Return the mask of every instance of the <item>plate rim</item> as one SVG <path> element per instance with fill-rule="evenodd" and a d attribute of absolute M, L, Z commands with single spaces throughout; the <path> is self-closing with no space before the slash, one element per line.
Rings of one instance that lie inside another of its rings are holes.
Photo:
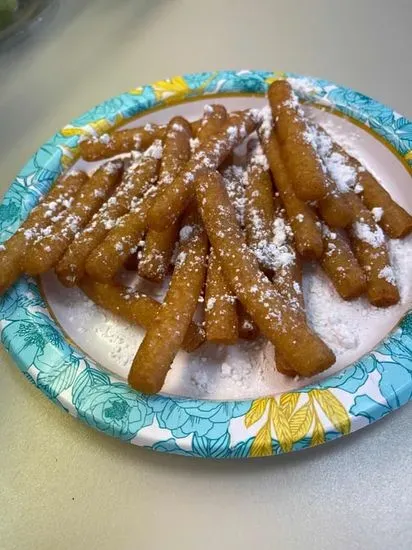
<path fill-rule="evenodd" d="M 24 276 L 0 298 L 0 340 L 25 376 L 53 401 L 71 414 L 104 433 L 154 450 L 198 457 L 235 458 L 275 455 L 311 447 L 350 433 L 379 419 L 412 399 L 412 310 L 408 311 L 393 330 L 370 352 L 338 373 L 311 385 L 292 391 L 255 399 L 237 400 L 206 400 L 164 395 L 147 396 L 133 390 L 115 375 L 107 372 L 69 342 L 51 316 L 34 280 Z M 286 77 L 295 79 L 298 94 L 303 100 L 330 107 L 364 125 L 395 149 L 406 165 L 412 168 L 412 122 L 388 107 L 360 93 L 326 80 L 289 73 L 251 70 L 237 71 L 218 71 L 186 74 L 139 87 L 102 102 L 70 122 L 39 148 L 18 174 L 0 204 L 0 243 L 11 235 L 59 174 L 73 163 L 78 153 L 78 141 L 83 136 L 103 133 L 154 107 L 166 107 L 186 99 L 221 94 L 248 93 L 263 94 L 272 80 Z"/>

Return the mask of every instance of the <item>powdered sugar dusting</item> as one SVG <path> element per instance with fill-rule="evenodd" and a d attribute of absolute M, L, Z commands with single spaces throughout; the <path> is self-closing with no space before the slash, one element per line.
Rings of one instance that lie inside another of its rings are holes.
<path fill-rule="evenodd" d="M 384 212 L 383 208 L 379 207 L 376 207 L 371 210 L 376 222 L 378 222 L 382 219 Z"/>
<path fill-rule="evenodd" d="M 223 178 L 223 183 L 235 208 L 237 218 L 240 225 L 244 226 L 244 214 L 246 201 L 245 194 L 245 187 L 244 189 L 245 181 L 244 179 L 246 172 L 241 166 L 231 165 L 224 170 L 222 174 Z"/>
<path fill-rule="evenodd" d="M 265 140 L 268 140 L 272 131 L 273 125 L 272 112 L 270 107 L 271 106 L 267 105 L 261 109 L 260 114 L 261 121 L 260 130 Z"/>
<path fill-rule="evenodd" d="M 337 362 L 334 367 L 311 381 L 330 375 L 361 356 L 379 342 L 384 335 L 390 330 L 412 302 L 412 235 L 404 240 L 389 241 L 389 246 L 395 273 L 401 296 L 401 303 L 388 309 L 374 308 L 363 298 L 349 302 L 341 300 L 330 282 L 319 267 L 308 265 L 305 269 L 303 290 L 310 323 L 337 355 Z M 289 390 L 309 383 L 307 379 L 291 380 L 275 371 L 273 346 L 263 338 L 252 342 L 240 341 L 236 346 L 218 346 L 205 344 L 191 354 L 180 352 L 176 358 L 166 380 L 163 392 L 188 396 L 193 398 L 224 399 L 256 397 Z M 48 273 L 44 278 L 44 288 L 54 313 L 72 338 L 88 353 L 107 368 L 125 378 L 144 331 L 120 320 L 96 306 L 77 289 L 64 289 L 52 274 Z M 127 284 L 135 290 L 154 295 L 157 299 L 161 299 L 162 288 L 139 278 L 134 274 L 127 273 Z M 167 289 L 167 278 L 163 286 Z"/>
<path fill-rule="evenodd" d="M 163 148 L 161 140 L 155 140 L 151 146 L 145 151 L 144 156 L 149 157 L 151 157 L 160 160 L 162 157 L 163 152 Z"/>
<path fill-rule="evenodd" d="M 412 302 L 412 240 L 409 236 L 406 240 L 388 241 L 391 261 L 401 296 L 401 303 L 388 309 L 381 309 L 370 306 L 364 298 L 350 302 L 341 301 L 331 284 L 319 268 L 310 265 L 305 268 L 304 293 L 311 324 L 337 355 L 337 362 L 334 367 L 313 380 L 302 379 L 298 380 L 289 379 L 274 371 L 274 347 L 262 338 L 252 342 L 241 342 L 234 346 L 218 346 L 206 344 L 193 353 L 180 352 L 174 362 L 163 389 L 165 393 L 183 395 L 195 398 L 216 399 L 226 399 L 256 397 L 296 388 L 330 375 L 358 358 L 377 344 L 396 323 Z M 105 367 L 126 379 L 130 365 L 144 332 L 138 328 L 122 321 L 94 305 L 77 289 L 62 288 L 49 272 L 43 279 L 45 291 L 54 313 L 67 332 L 78 345 Z M 161 301 L 162 288 L 137 278 L 136 289 L 144 291 Z M 295 83 L 289 80 L 300 97 L 312 92 L 314 87 L 309 79 L 305 85 L 300 78 Z M 382 272 L 383 279 L 392 275 L 386 268 Z M 361 158 L 362 152 L 356 150 L 353 155 Z M 281 227 L 278 240 L 283 241 Z M 372 167 L 380 165 L 371 159 Z M 89 171 L 91 165 L 87 165 L 81 168 Z M 156 117 L 154 122 L 167 122 Z M 335 139 L 344 146 L 345 140 Z M 375 219 L 380 214 L 374 211 Z M 166 278 L 164 288 L 169 284 Z"/>
<path fill-rule="evenodd" d="M 389 266 L 386 266 L 379 272 L 378 277 L 384 279 L 388 282 L 393 285 L 396 285 L 396 280 L 394 272 L 392 267 L 388 265 Z"/>
<path fill-rule="evenodd" d="M 384 235 L 382 229 L 377 225 L 374 230 L 366 223 L 360 221 L 354 223 L 353 229 L 355 234 L 357 238 L 365 242 L 374 248 L 377 248 L 385 243 Z"/>

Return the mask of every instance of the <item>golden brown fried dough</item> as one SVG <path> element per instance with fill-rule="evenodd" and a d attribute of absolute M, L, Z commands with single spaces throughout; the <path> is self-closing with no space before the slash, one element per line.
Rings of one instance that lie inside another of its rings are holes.
<path fill-rule="evenodd" d="M 412 232 L 412 217 L 408 212 L 392 199 L 390 195 L 369 171 L 354 157 L 346 152 L 338 143 L 334 142 L 327 132 L 320 127 L 317 128 L 325 150 L 334 164 L 340 166 L 344 166 L 347 170 L 352 170 L 353 174 L 352 186 L 358 190 L 363 201 L 366 207 L 372 211 L 376 208 L 377 219 L 378 223 L 390 238 L 401 238 Z"/>
<path fill-rule="evenodd" d="M 336 290 L 344 300 L 348 300 L 356 298 L 363 294 L 366 290 L 366 278 L 350 247 L 349 243 L 342 234 L 335 232 L 324 226 L 323 228 L 324 250 L 322 257 L 318 260 L 321 266 L 333 284 Z"/>
<path fill-rule="evenodd" d="M 30 275 L 42 274 L 56 265 L 77 233 L 82 230 L 111 194 L 121 179 L 123 168 L 123 162 L 118 160 L 106 163 L 98 169 L 81 187 L 74 197 L 72 207 L 56 218 L 52 218 L 53 225 L 47 226 L 31 247 L 30 254 L 26 255 L 23 262 L 23 270 Z"/>
<path fill-rule="evenodd" d="M 197 306 L 198 300 L 204 284 L 206 272 L 207 237 L 199 218 L 191 212 L 184 222 L 184 226 L 190 226 L 193 230 L 185 232 L 186 239 L 181 241 L 180 250 L 175 267 L 165 299 L 160 311 L 154 323 L 149 329 L 134 359 L 128 379 L 130 385 L 134 388 L 145 393 L 156 393 L 162 388 L 165 378 L 177 352 L 180 348 Z"/>
<path fill-rule="evenodd" d="M 120 218 L 114 228 L 112 228 L 101 243 L 91 252 L 86 261 L 85 269 L 90 277 L 101 282 L 109 282 L 116 274 L 130 255 L 136 251 L 139 243 L 143 236 L 147 226 L 147 214 L 157 193 L 159 192 L 158 186 L 152 185 L 140 199 L 136 201 L 131 210 Z M 152 145 L 153 149 L 151 155 L 156 164 L 154 172 L 156 174 L 161 156 L 162 147 L 160 142 L 156 142 Z"/>
<path fill-rule="evenodd" d="M 354 194 L 351 197 L 351 206 L 356 221 L 352 225 L 350 232 L 350 237 L 353 251 L 366 276 L 367 294 L 369 301 L 374 305 L 378 307 L 388 307 L 397 303 L 400 298 L 394 274 L 391 265 L 387 248 L 382 230 L 377 224 L 372 213 L 363 205 L 359 197 Z"/>
<path fill-rule="evenodd" d="M 147 124 L 143 127 L 120 130 L 108 134 L 108 133 L 90 138 L 79 143 L 80 153 L 83 158 L 88 161 L 94 161 L 109 158 L 119 154 L 140 150 L 145 150 L 156 140 L 164 137 L 166 127 L 152 124 Z"/>
<path fill-rule="evenodd" d="M 245 207 L 244 212 L 246 236 L 246 241 L 248 245 L 258 258 L 260 266 L 262 270 L 270 271 L 273 267 L 264 253 L 264 249 L 272 241 L 273 231 L 274 212 L 273 187 L 268 164 L 260 143 L 257 143 L 251 153 L 245 179 Z"/>
<path fill-rule="evenodd" d="M 217 169 L 237 145 L 250 133 L 255 129 L 257 123 L 255 111 L 246 111 L 241 113 L 234 113 L 230 115 L 223 129 L 204 143 L 200 144 L 192 158 L 174 181 L 164 187 L 161 193 L 155 202 L 149 214 L 149 227 L 158 231 L 162 231 L 177 220 L 193 198 L 193 182 L 200 173 L 212 169 Z"/>
<path fill-rule="evenodd" d="M 173 181 L 190 158 L 190 141 L 192 134 L 191 126 L 183 117 L 175 117 L 169 122 L 164 143 L 159 179 L 159 186 L 166 185 Z M 147 279 L 158 282 L 162 280 L 167 273 L 172 255 L 178 231 L 178 220 L 163 231 L 159 232 L 149 229 L 146 236 L 146 240 L 139 266 L 139 275 Z"/>
<path fill-rule="evenodd" d="M 268 136 L 264 134 L 264 131 L 260 131 L 262 145 L 267 157 L 272 174 L 293 231 L 297 251 L 304 259 L 313 259 L 320 258 L 322 254 L 323 246 L 320 223 L 313 209 L 306 203 L 297 197 L 291 184 L 285 168 L 276 136 L 272 130 Z"/>
<path fill-rule="evenodd" d="M 272 284 L 259 269 L 257 260 L 248 247 L 236 219 L 233 208 L 223 187 L 220 175 L 216 172 L 199 175 L 196 184 L 197 200 L 210 241 L 217 253 L 227 281 L 237 296 L 259 327 L 262 332 L 280 351 L 297 372 L 305 376 L 310 376 L 331 366 L 335 360 L 334 354 L 307 326 L 302 320 L 301 313 L 295 312 L 287 301 L 274 289 Z"/>
<path fill-rule="evenodd" d="M 269 101 L 276 124 L 276 132 L 279 139 L 279 143 L 285 158 L 285 162 L 293 188 L 297 196 L 304 200 L 318 200 L 327 196 L 328 186 L 322 166 L 314 144 L 311 129 L 306 121 L 302 110 L 299 106 L 299 102 L 289 83 L 285 80 L 277 80 L 270 85 L 268 92 Z"/>
<path fill-rule="evenodd" d="M 141 326 L 147 330 L 152 326 L 162 307 L 160 303 L 150 297 L 127 288 L 108 283 L 100 283 L 85 276 L 82 280 L 79 285 L 85 294 L 94 302 L 105 309 L 134 324 Z M 199 347 L 205 340 L 205 334 L 203 329 L 196 324 L 192 322 L 189 327 L 182 343 L 182 348 L 189 352 L 193 351 Z"/>
<path fill-rule="evenodd" d="M 88 176 L 83 172 L 73 172 L 70 174 L 61 176 L 52 187 L 50 191 L 43 198 L 38 206 L 33 209 L 24 223 L 11 238 L 3 244 L 3 248 L 0 252 L 0 295 L 18 278 L 22 271 L 21 268 L 22 258 L 29 248 L 32 243 L 50 223 L 51 219 L 57 216 L 72 205 L 74 196 L 87 180 Z"/>
<path fill-rule="evenodd" d="M 211 248 L 209 259 L 206 284 L 205 305 L 205 316 L 206 338 L 209 341 L 222 344 L 233 344 L 237 341 L 239 334 L 238 321 L 236 303 L 236 298 L 232 293 L 225 280 L 223 274 L 222 269 L 215 254 Z"/>
<path fill-rule="evenodd" d="M 159 161 L 151 155 L 151 147 L 142 155 L 138 155 L 124 174 L 122 183 L 110 199 L 102 205 L 82 232 L 77 235 L 68 248 L 56 267 L 56 272 L 60 281 L 67 287 L 75 286 L 84 275 L 87 258 L 101 243 L 116 224 L 117 220 L 131 209 L 136 200 L 140 198 L 156 180 Z"/>

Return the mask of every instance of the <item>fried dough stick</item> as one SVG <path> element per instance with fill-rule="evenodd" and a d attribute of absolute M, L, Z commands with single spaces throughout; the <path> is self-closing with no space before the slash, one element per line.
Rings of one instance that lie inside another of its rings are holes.
<path fill-rule="evenodd" d="M 287 214 L 294 235 L 296 248 L 299 254 L 306 259 L 315 259 L 321 257 L 323 250 L 323 246 L 320 223 L 313 208 L 297 197 L 291 184 L 281 154 L 280 148 L 275 133 L 269 129 L 269 133 L 262 127 L 259 134 L 274 180 Z"/>
<path fill-rule="evenodd" d="M 361 296 L 366 290 L 366 278 L 363 271 L 355 257 L 346 238 L 340 233 L 331 231 L 327 226 L 323 226 L 322 232 L 324 241 L 324 250 L 322 256 L 319 260 L 321 266 L 331 281 L 339 295 L 345 300 L 350 300 Z"/>
<path fill-rule="evenodd" d="M 56 272 L 61 283 L 68 287 L 75 286 L 84 275 L 87 258 L 104 239 L 119 218 L 128 212 L 133 206 L 134 202 L 142 196 L 152 184 L 156 181 L 159 161 L 151 152 L 156 151 L 155 146 L 151 146 L 142 155 L 138 155 L 134 162 L 129 166 L 123 177 L 123 181 L 111 198 L 98 210 L 84 230 L 75 237 L 56 267 Z"/>
<path fill-rule="evenodd" d="M 152 124 L 147 124 L 143 127 L 120 130 L 108 134 L 108 133 L 79 142 L 80 154 L 87 161 L 94 161 L 109 158 L 116 155 L 133 151 L 142 150 L 146 149 L 156 140 L 164 137 L 166 127 Z"/>
<path fill-rule="evenodd" d="M 322 165 L 313 142 L 313 137 L 297 98 L 289 83 L 285 80 L 276 80 L 270 86 L 268 92 L 268 98 L 272 110 L 273 118 L 276 122 L 276 131 L 293 188 L 296 194 L 300 199 L 309 201 L 322 199 L 327 195 L 328 185 Z"/>
<path fill-rule="evenodd" d="M 78 285 L 83 291 L 93 302 L 116 315 L 132 323 L 140 326 L 147 330 L 152 326 L 161 309 L 162 305 L 152 298 L 127 288 L 108 283 L 100 283 L 85 276 Z M 199 347 L 205 340 L 205 332 L 200 326 L 193 322 L 191 322 L 182 343 L 182 348 L 189 352 L 193 351 Z"/>
<path fill-rule="evenodd" d="M 160 232 L 149 229 L 146 235 L 145 244 L 138 268 L 139 275 L 149 280 L 157 282 L 161 282 L 167 273 L 172 255 L 178 232 L 178 220 L 166 229 Z M 190 124 L 183 117 L 174 117 L 169 123 L 167 129 L 164 144 L 159 177 L 159 186 L 165 185 L 171 182 L 179 173 L 190 157 L 191 152 L 190 147 L 190 140 L 192 133 Z"/>
<path fill-rule="evenodd" d="M 382 230 L 377 224 L 373 215 L 363 204 L 360 198 L 356 194 L 351 194 L 351 205 L 354 215 L 356 221 L 352 224 L 350 231 L 350 237 L 353 251 L 360 265 L 363 269 L 366 277 L 366 286 L 368 299 L 374 306 L 381 307 L 388 307 L 399 302 L 400 297 L 392 267 L 391 266 L 387 248 Z"/>
<path fill-rule="evenodd" d="M 273 225 L 273 241 L 276 245 L 278 252 L 278 261 L 274 264 L 274 268 L 272 272 L 272 284 L 279 294 L 287 300 L 295 311 L 302 314 L 302 319 L 306 321 L 305 314 L 304 297 L 302 289 L 302 267 L 300 258 L 296 253 L 292 230 L 287 219 L 285 210 L 280 203 L 279 197 L 275 197 L 275 217 Z M 276 369 L 283 374 L 295 377 L 296 373 L 290 365 L 280 350 L 276 350 Z"/>
<path fill-rule="evenodd" d="M 205 304 L 205 315 L 206 337 L 208 341 L 224 344 L 234 344 L 237 340 L 239 336 L 238 318 L 236 304 L 236 298 L 232 293 L 225 280 L 221 267 L 214 251 L 211 248 L 209 259 L 206 284 Z"/>
<path fill-rule="evenodd" d="M 121 178 L 123 170 L 123 162 L 118 160 L 108 162 L 96 170 L 92 176 L 86 181 L 73 198 L 73 206 L 52 220 L 53 224 L 45 228 L 42 233 L 33 244 L 29 254 L 25 256 L 22 267 L 23 271 L 31 275 L 35 275 L 43 273 L 56 265 L 75 236 L 89 221 L 111 194 Z"/>
<path fill-rule="evenodd" d="M 264 253 L 272 239 L 273 233 L 274 208 L 273 191 L 273 186 L 266 157 L 259 142 L 254 145 L 254 147 L 251 152 L 245 179 L 245 211 L 244 216 L 246 236 L 246 241 L 249 247 L 255 254 L 259 261 L 260 268 L 264 271 L 270 271 L 269 258 Z"/>
<path fill-rule="evenodd" d="M 121 218 L 115 228 L 111 230 L 105 239 L 101 244 L 89 257 L 86 263 L 86 271 L 93 278 L 101 282 L 106 282 L 112 279 L 127 258 L 137 245 L 141 238 L 147 226 L 147 221 L 148 213 L 157 197 L 158 197 L 167 181 L 164 181 L 137 205 L 135 209 Z M 178 128 L 173 131 L 173 142 L 179 134 L 179 140 L 186 140 L 186 144 L 189 144 L 191 132 L 189 124 L 185 121 L 185 124 L 179 123 Z M 166 170 L 163 173 L 166 178 L 168 173 Z M 174 162 L 170 156 L 169 161 Z M 175 124 L 172 122 L 171 127 Z"/>
<path fill-rule="evenodd" d="M 64 175 L 60 177 L 41 201 L 30 213 L 28 217 L 22 225 L 0 248 L 0 295 L 21 275 L 21 259 L 30 247 L 30 245 L 34 240 L 50 223 L 51 217 L 57 216 L 63 211 L 71 206 L 75 195 L 88 178 L 87 174 L 83 172 L 76 172 L 69 175 Z"/>
<path fill-rule="evenodd" d="M 362 200 L 366 207 L 372 211 L 375 210 L 378 215 L 377 220 L 379 224 L 385 232 L 391 238 L 401 238 L 412 232 L 412 217 L 408 212 L 392 199 L 390 195 L 368 170 L 354 157 L 349 154 L 337 143 L 333 141 L 331 137 L 322 127 L 318 126 L 317 130 L 319 134 L 323 148 L 324 153 L 332 167 L 345 167 L 345 173 L 352 174 L 352 187 L 359 189 Z"/>
<path fill-rule="evenodd" d="M 185 217 L 184 226 L 190 226 L 193 230 L 184 232 L 185 239 L 181 241 L 179 252 L 169 287 L 160 311 L 141 344 L 133 362 L 128 378 L 129 384 L 134 388 L 145 393 L 156 393 L 162 388 L 165 378 L 177 352 L 180 348 L 197 306 L 198 300 L 204 284 L 206 272 L 206 259 L 208 244 L 208 240 L 200 219 L 195 211 L 191 210 Z"/>

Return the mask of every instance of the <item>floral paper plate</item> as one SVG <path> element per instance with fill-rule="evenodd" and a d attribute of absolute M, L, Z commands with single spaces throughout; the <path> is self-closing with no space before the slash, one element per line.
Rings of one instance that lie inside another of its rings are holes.
<path fill-rule="evenodd" d="M 311 447 L 350 433 L 383 417 L 412 398 L 412 311 L 407 313 L 392 332 L 372 351 L 337 374 L 295 391 L 255 399 L 232 401 L 210 401 L 163 395 L 147 396 L 134 391 L 122 380 L 109 373 L 69 342 L 53 318 L 35 280 L 23 276 L 0 300 L 0 319 L 1 341 L 25 376 L 61 408 L 106 434 L 155 450 L 199 457 L 234 458 L 272 455 Z M 211 94 L 265 94 L 268 85 L 276 78 L 288 76 L 296 79 L 297 91 L 303 100 L 331 108 L 370 128 L 380 140 L 384 140 L 410 169 L 412 165 L 412 123 L 392 110 L 365 96 L 327 81 L 288 74 L 246 70 L 210 72 L 185 75 L 134 89 L 98 105 L 66 126 L 39 149 L 18 175 L 0 205 L 0 242 L 6 240 L 16 229 L 59 174 L 74 162 L 80 137 L 88 134 L 103 133 L 115 126 L 124 125 L 133 117 L 146 111 Z"/>

